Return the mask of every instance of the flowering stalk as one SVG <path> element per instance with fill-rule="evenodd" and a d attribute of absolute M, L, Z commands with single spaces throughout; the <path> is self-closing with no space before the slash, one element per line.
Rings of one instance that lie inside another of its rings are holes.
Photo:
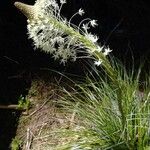
<path fill-rule="evenodd" d="M 73 61 L 75 61 L 79 52 L 85 50 L 85 54 L 94 59 L 95 63 L 95 65 L 100 65 L 104 60 L 105 62 L 105 57 L 111 50 L 103 47 L 99 47 L 97 43 L 98 37 L 95 35 L 93 35 L 87 31 L 90 27 L 89 26 L 95 27 L 97 24 L 95 20 L 92 20 L 88 18 L 89 22 L 85 24 L 82 24 L 82 20 L 81 22 L 77 28 L 73 25 L 74 27 L 71 26 L 71 21 L 74 16 L 80 14 L 78 15 L 83 15 L 84 11 L 81 9 L 71 17 L 71 18 L 67 23 L 67 20 L 62 17 L 61 18 L 60 11 L 62 7 L 62 5 L 67 2 L 64 0 L 60 1 L 61 5 L 60 8 L 55 0 L 54 0 L 38 0 L 33 6 L 27 5 L 20 2 L 16 2 L 15 5 L 18 9 L 20 9 L 23 14 L 28 18 L 28 32 L 29 36 L 33 41 L 36 48 L 39 48 L 44 51 L 48 53 L 51 53 L 55 59 L 60 59 L 65 65 L 65 63 L 68 59 L 72 58 Z M 79 29 L 81 24 L 83 25 L 83 30 Z M 83 21 L 86 20 L 85 18 Z M 103 50 L 104 52 L 101 51 Z"/>
<path fill-rule="evenodd" d="M 58 4 L 55 0 L 37 0 L 33 6 L 27 5 L 20 2 L 15 2 L 15 6 L 28 18 L 28 27 L 27 25 L 29 37 L 33 40 L 35 48 L 39 48 L 45 52 L 49 53 L 53 55 L 54 59 L 60 59 L 60 62 L 64 64 L 70 59 L 75 62 L 78 57 L 77 54 L 84 51 L 86 56 L 94 60 L 94 64 L 98 66 L 102 65 L 113 82 L 119 88 L 119 81 L 117 81 L 117 73 L 114 69 L 109 61 L 106 56 L 112 51 L 108 48 L 104 47 L 100 47 L 97 42 L 98 38 L 97 36 L 90 33 L 88 33 L 89 28 L 97 26 L 96 20 L 92 20 L 88 18 L 81 21 L 78 27 L 71 24 L 71 21 L 75 15 L 83 15 L 84 11 L 81 9 L 71 17 L 69 21 L 63 18 L 60 14 L 62 7 L 66 2 L 65 0 L 60 0 L 60 8 Z M 120 95 L 121 87 L 118 93 L 119 105 L 122 116 L 123 124 L 125 124 L 125 118 L 122 106 L 122 103 Z M 84 21 L 88 21 L 85 25 Z M 82 24 L 82 30 L 80 27 Z"/>

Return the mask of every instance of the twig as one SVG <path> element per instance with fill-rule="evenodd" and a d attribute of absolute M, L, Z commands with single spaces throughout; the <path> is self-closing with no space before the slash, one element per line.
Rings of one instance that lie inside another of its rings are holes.
<path fill-rule="evenodd" d="M 46 100 L 40 107 L 31 113 L 28 117 L 31 117 L 32 116 L 37 112 L 43 108 L 43 106 L 50 100 Z"/>
<path fill-rule="evenodd" d="M 2 56 L 7 59 L 8 59 L 8 60 L 13 62 L 17 64 L 19 64 L 19 62 L 10 58 L 7 56 Z"/>
<path fill-rule="evenodd" d="M 121 19 L 118 23 L 112 30 L 108 35 L 106 38 L 104 45 L 106 45 L 106 44 L 113 33 L 120 25 L 123 21 L 124 19 L 125 18 L 121 18 Z"/>
<path fill-rule="evenodd" d="M 31 134 L 32 132 L 31 133 L 30 128 L 27 128 L 27 139 L 26 146 L 26 150 L 30 150 L 32 141 L 33 139 L 33 135 Z"/>
<path fill-rule="evenodd" d="M 43 128 L 47 125 L 47 123 L 43 123 L 39 131 L 38 136 L 40 136 Z"/>
<path fill-rule="evenodd" d="M 62 79 L 64 76 L 65 75 L 62 75 L 65 73 L 66 69 L 63 71 L 63 74 L 62 73 L 60 77 L 57 81 L 56 77 L 55 79 L 56 82 L 59 86 Z"/>
<path fill-rule="evenodd" d="M 0 105 L 0 109 L 11 109 L 20 110 L 24 111 L 26 109 L 20 108 L 19 109 L 18 105 L 15 105 L 11 104 L 13 105 Z"/>
<path fill-rule="evenodd" d="M 37 112 L 42 109 L 45 104 L 47 104 L 48 101 L 49 103 L 50 98 L 52 98 L 54 94 L 55 93 L 53 93 L 48 100 L 47 100 L 37 109 L 31 113 L 28 117 L 31 117 L 32 116 Z"/>
<path fill-rule="evenodd" d="M 30 134 L 30 130 L 31 129 L 27 128 L 27 136 L 26 140 L 27 138 L 26 146 L 26 150 L 29 150 L 29 146 Z"/>

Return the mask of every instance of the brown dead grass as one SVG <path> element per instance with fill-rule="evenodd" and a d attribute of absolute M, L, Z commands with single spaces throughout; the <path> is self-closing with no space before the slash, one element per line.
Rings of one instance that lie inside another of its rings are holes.
<path fill-rule="evenodd" d="M 16 137 L 22 141 L 22 150 L 54 150 L 58 149 L 56 148 L 75 139 L 76 137 L 69 138 L 69 139 L 60 134 L 60 131 L 66 130 L 72 128 L 72 129 L 76 128 L 79 124 L 79 120 L 75 117 L 73 115 L 75 114 L 70 114 L 66 112 L 56 105 L 55 101 L 59 100 L 57 95 L 62 93 L 58 92 L 59 85 L 58 87 L 54 82 L 53 82 L 37 78 L 39 79 L 34 79 L 32 82 L 31 88 L 27 97 L 27 99 L 31 101 L 32 106 L 29 110 L 27 115 L 22 114 L 20 118 L 19 124 Z"/>

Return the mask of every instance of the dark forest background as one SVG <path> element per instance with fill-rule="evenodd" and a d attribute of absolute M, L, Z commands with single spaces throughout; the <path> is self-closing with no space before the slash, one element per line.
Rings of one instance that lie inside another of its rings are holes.
<path fill-rule="evenodd" d="M 85 17 L 89 17 L 98 20 L 99 26 L 92 31 L 97 34 L 100 38 L 99 42 L 102 44 L 109 45 L 113 50 L 112 54 L 122 61 L 128 69 L 132 66 L 134 57 L 134 63 L 137 69 L 139 64 L 145 62 L 144 70 L 148 73 L 150 62 L 150 4 L 145 0 L 68 0 L 68 4 L 64 7 L 63 11 L 63 15 L 69 18 L 80 8 L 84 9 L 86 13 Z M 36 73 L 42 68 L 48 68 L 55 69 L 59 71 L 66 70 L 66 68 L 53 61 L 50 56 L 40 51 L 35 51 L 32 45 L 32 41 L 27 39 L 26 22 L 26 18 L 15 8 L 13 4 L 16 0 L 1 0 L 0 7 L 0 104 L 4 104 L 17 103 L 18 98 L 21 94 L 24 95 L 28 92 L 28 87 L 29 89 L 32 74 Z M 0 144 L 0 149 L 7 149 L 12 137 L 15 135 L 15 131 L 17 124 L 17 120 L 19 113 L 11 111 L 0 110 L 0 141 L 3 141 L 3 144 Z M 82 68 L 80 62 L 76 62 L 76 64 L 71 64 L 67 68 L 67 72 L 75 73 L 79 74 L 82 73 Z M 34 0 L 23 0 L 21 1 L 30 4 L 34 4 Z M 73 23 L 78 24 L 80 20 L 79 18 L 75 18 Z"/>

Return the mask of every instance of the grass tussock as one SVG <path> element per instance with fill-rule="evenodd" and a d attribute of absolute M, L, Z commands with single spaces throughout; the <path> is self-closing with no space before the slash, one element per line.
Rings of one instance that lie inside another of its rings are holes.
<path fill-rule="evenodd" d="M 145 85 L 144 84 L 141 92 L 139 88 L 140 86 L 140 80 L 139 78 L 140 74 L 140 70 L 136 75 L 133 70 L 132 73 L 128 74 L 127 73 L 124 68 L 123 68 L 118 65 L 114 65 L 118 73 L 118 75 L 116 79 L 117 83 L 112 82 L 103 76 L 96 77 L 91 78 L 87 77 L 85 81 L 80 84 L 76 84 L 76 88 L 73 88 L 73 92 L 68 92 L 67 90 L 63 89 L 65 96 L 61 97 L 62 99 L 61 104 L 67 112 L 68 111 L 73 114 L 81 120 L 83 128 L 77 131 L 72 131 L 71 134 L 66 132 L 66 136 L 71 137 L 73 136 L 78 137 L 75 141 L 70 142 L 60 149 L 68 149 L 78 150 L 80 149 L 87 150 L 85 149 L 94 150 L 149 150 L 150 148 L 150 96 L 149 79 L 146 80 Z M 98 74 L 98 72 L 95 73 Z"/>

